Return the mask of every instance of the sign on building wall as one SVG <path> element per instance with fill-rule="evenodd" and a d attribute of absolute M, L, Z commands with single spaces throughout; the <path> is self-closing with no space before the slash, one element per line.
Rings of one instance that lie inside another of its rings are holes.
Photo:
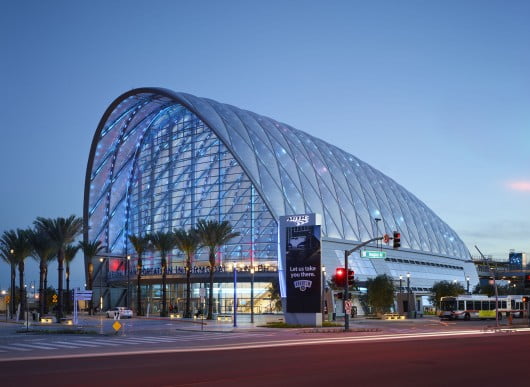
<path fill-rule="evenodd" d="M 291 313 L 319 313 L 321 309 L 321 230 L 320 225 L 316 225 L 314 214 L 305 215 L 288 216 L 284 218 L 284 236 L 285 245 L 284 255 L 285 259 L 284 272 L 286 296 L 286 312 Z"/>

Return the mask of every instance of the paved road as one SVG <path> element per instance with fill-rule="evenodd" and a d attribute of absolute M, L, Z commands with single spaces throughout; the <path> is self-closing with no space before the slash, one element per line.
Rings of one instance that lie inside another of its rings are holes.
<path fill-rule="evenodd" d="M 530 338 L 528 333 L 484 333 L 473 337 L 456 335 L 443 337 L 402 338 L 386 341 L 379 339 L 359 341 L 336 340 L 316 341 L 312 344 L 280 343 L 260 348 L 244 346 L 223 348 L 219 347 L 212 351 L 192 351 L 140 354 L 121 356 L 108 356 L 0 362 L 0 373 L 3 386 L 23 386 L 27 385 L 50 386 L 169 386 L 192 385 L 217 386 L 328 386 L 337 383 L 359 386 L 391 385 L 396 386 L 446 386 L 454 384 L 461 386 L 493 386 L 498 385 L 527 386 L 526 364 Z"/>

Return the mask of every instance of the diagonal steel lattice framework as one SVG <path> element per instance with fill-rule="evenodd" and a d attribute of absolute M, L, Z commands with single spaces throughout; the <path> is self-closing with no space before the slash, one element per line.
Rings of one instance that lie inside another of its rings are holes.
<path fill-rule="evenodd" d="M 277 221 L 281 215 L 316 212 L 323 215 L 323 237 L 358 242 L 372 238 L 377 232 L 373 218 L 381 218 L 381 230 L 397 230 L 401 232 L 403 248 L 449 257 L 468 258 L 469 252 L 454 231 L 417 198 L 390 178 L 353 156 L 334 146 L 287 125 L 257 114 L 211 100 L 164 89 L 146 88 L 133 90 L 117 98 L 104 114 L 93 140 L 87 170 L 85 189 L 84 217 L 88 227 L 84 237 L 88 240 L 101 240 L 113 254 L 122 255 L 132 251 L 127 241 L 126 235 L 193 226 L 200 217 L 228 220 L 241 235 L 226 245 L 222 253 L 229 260 L 275 262 L 277 258 Z"/>

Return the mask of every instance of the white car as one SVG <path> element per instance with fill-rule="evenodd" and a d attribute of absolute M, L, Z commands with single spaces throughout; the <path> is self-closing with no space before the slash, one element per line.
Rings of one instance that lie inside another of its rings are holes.
<path fill-rule="evenodd" d="M 106 314 L 107 318 L 115 318 L 119 316 L 119 318 L 132 318 L 133 314 L 132 310 L 130 310 L 124 307 L 116 307 L 107 311 Z"/>

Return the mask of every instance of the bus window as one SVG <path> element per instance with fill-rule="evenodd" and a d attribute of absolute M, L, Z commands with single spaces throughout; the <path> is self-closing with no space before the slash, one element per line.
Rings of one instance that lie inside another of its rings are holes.
<path fill-rule="evenodd" d="M 503 300 L 502 302 L 501 300 L 501 304 L 500 308 L 502 309 L 506 309 L 507 307 L 507 302 Z"/>
<path fill-rule="evenodd" d="M 452 299 L 448 300 L 442 300 L 441 302 L 440 309 L 443 311 L 454 311 L 456 306 L 456 300 Z"/>
<path fill-rule="evenodd" d="M 511 300 L 511 308 L 514 309 L 515 309 L 515 300 Z"/>
<path fill-rule="evenodd" d="M 458 303 L 458 310 L 463 311 L 461 310 L 465 310 L 465 302 L 463 300 L 459 300 Z"/>

